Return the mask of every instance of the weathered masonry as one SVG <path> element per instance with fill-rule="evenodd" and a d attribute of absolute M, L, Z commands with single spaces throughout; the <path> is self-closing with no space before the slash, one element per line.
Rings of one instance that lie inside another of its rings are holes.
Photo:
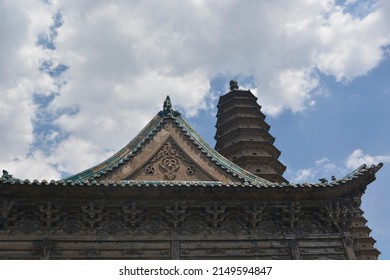
<path fill-rule="evenodd" d="M 362 195 L 382 165 L 362 166 L 341 179 L 317 183 L 291 184 L 282 176 L 286 167 L 278 160 L 280 151 L 273 145 L 274 141 L 256 98 L 250 91 L 240 90 L 233 80 L 230 91 L 220 98 L 217 117 L 216 148 L 212 148 L 201 138 L 172 106 L 168 96 L 162 109 L 134 139 L 114 155 L 100 164 L 63 180 L 41 181 L 18 180 L 4 170 L 0 182 L 0 259 L 377 259 L 379 254 L 360 207 Z"/>

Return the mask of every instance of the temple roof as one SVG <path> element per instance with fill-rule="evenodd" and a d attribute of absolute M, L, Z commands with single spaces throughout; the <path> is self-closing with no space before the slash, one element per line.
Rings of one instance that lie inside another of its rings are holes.
<path fill-rule="evenodd" d="M 375 179 L 375 173 L 381 168 L 382 164 L 369 166 L 363 165 L 346 176 L 337 180 L 298 184 L 283 182 L 271 182 L 247 171 L 225 158 L 207 144 L 182 117 L 180 113 L 173 109 L 169 95 L 164 103 L 163 109 L 151 120 L 137 136 L 118 152 L 100 164 L 69 177 L 61 180 L 23 180 L 15 178 L 5 170 L 0 180 L 0 186 L 10 185 L 29 186 L 92 186 L 158 188 L 181 187 L 200 188 L 239 188 L 262 189 L 305 190 L 340 189 L 340 187 L 350 188 L 354 185 L 360 188 L 364 188 Z"/>

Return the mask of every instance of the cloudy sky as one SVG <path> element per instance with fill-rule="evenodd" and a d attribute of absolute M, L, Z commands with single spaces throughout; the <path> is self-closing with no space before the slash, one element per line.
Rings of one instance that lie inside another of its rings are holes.
<path fill-rule="evenodd" d="M 281 161 L 288 167 L 284 177 L 293 182 L 317 182 L 320 177 L 342 177 L 362 164 L 385 163 L 376 180 L 368 189 L 363 199 L 363 208 L 383 259 L 390 259 L 389 185 L 390 169 L 390 1 L 386 0 L 313 0 L 280 0 L 268 1 L 250 0 L 134 1 L 116 0 L 54 1 L 0 0 L 0 166 L 18 178 L 57 179 L 79 172 L 100 162 L 127 144 L 160 109 L 167 93 L 171 96 L 174 105 L 210 145 L 214 146 L 216 104 L 218 97 L 226 91 L 230 79 L 237 79 L 242 89 L 250 89 L 258 97 L 276 140 L 275 144 L 282 152 Z"/>

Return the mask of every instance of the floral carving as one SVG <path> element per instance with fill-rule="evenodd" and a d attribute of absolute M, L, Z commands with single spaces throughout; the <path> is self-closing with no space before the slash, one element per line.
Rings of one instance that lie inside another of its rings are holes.
<path fill-rule="evenodd" d="M 174 180 L 178 171 L 180 167 L 180 160 L 188 162 L 186 158 L 180 150 L 175 144 L 168 140 L 162 147 L 155 157 L 151 161 L 152 163 L 157 162 L 159 163 L 159 167 L 163 170 L 164 177 L 168 180 Z M 153 167 L 149 165 L 145 171 L 146 173 L 151 171 Z"/>

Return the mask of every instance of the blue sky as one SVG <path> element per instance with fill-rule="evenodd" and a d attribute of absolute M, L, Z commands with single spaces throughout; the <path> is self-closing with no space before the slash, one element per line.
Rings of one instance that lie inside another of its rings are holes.
<path fill-rule="evenodd" d="M 170 95 L 174 104 L 201 135 L 214 147 L 216 104 L 220 95 L 227 91 L 229 79 L 238 79 L 241 88 L 250 89 L 257 97 L 271 127 L 270 133 L 276 138 L 275 146 L 282 151 L 280 159 L 287 167 L 285 175 L 292 182 L 316 182 L 319 178 L 342 177 L 363 163 L 371 164 L 381 162 L 385 164 L 364 195 L 363 207 L 382 259 L 390 259 L 390 224 L 388 220 L 390 191 L 386 183 L 390 181 L 390 134 L 389 127 L 390 81 L 390 2 L 385 0 L 308 1 L 304 0 L 248 1 L 164 1 L 157 10 L 155 1 L 142 1 L 130 4 L 125 1 L 0 1 L 0 36 L 7 39 L 0 42 L 0 130 L 0 166 L 19 178 L 55 179 L 79 172 L 100 162 L 125 145 L 160 110 L 166 95 Z"/>

